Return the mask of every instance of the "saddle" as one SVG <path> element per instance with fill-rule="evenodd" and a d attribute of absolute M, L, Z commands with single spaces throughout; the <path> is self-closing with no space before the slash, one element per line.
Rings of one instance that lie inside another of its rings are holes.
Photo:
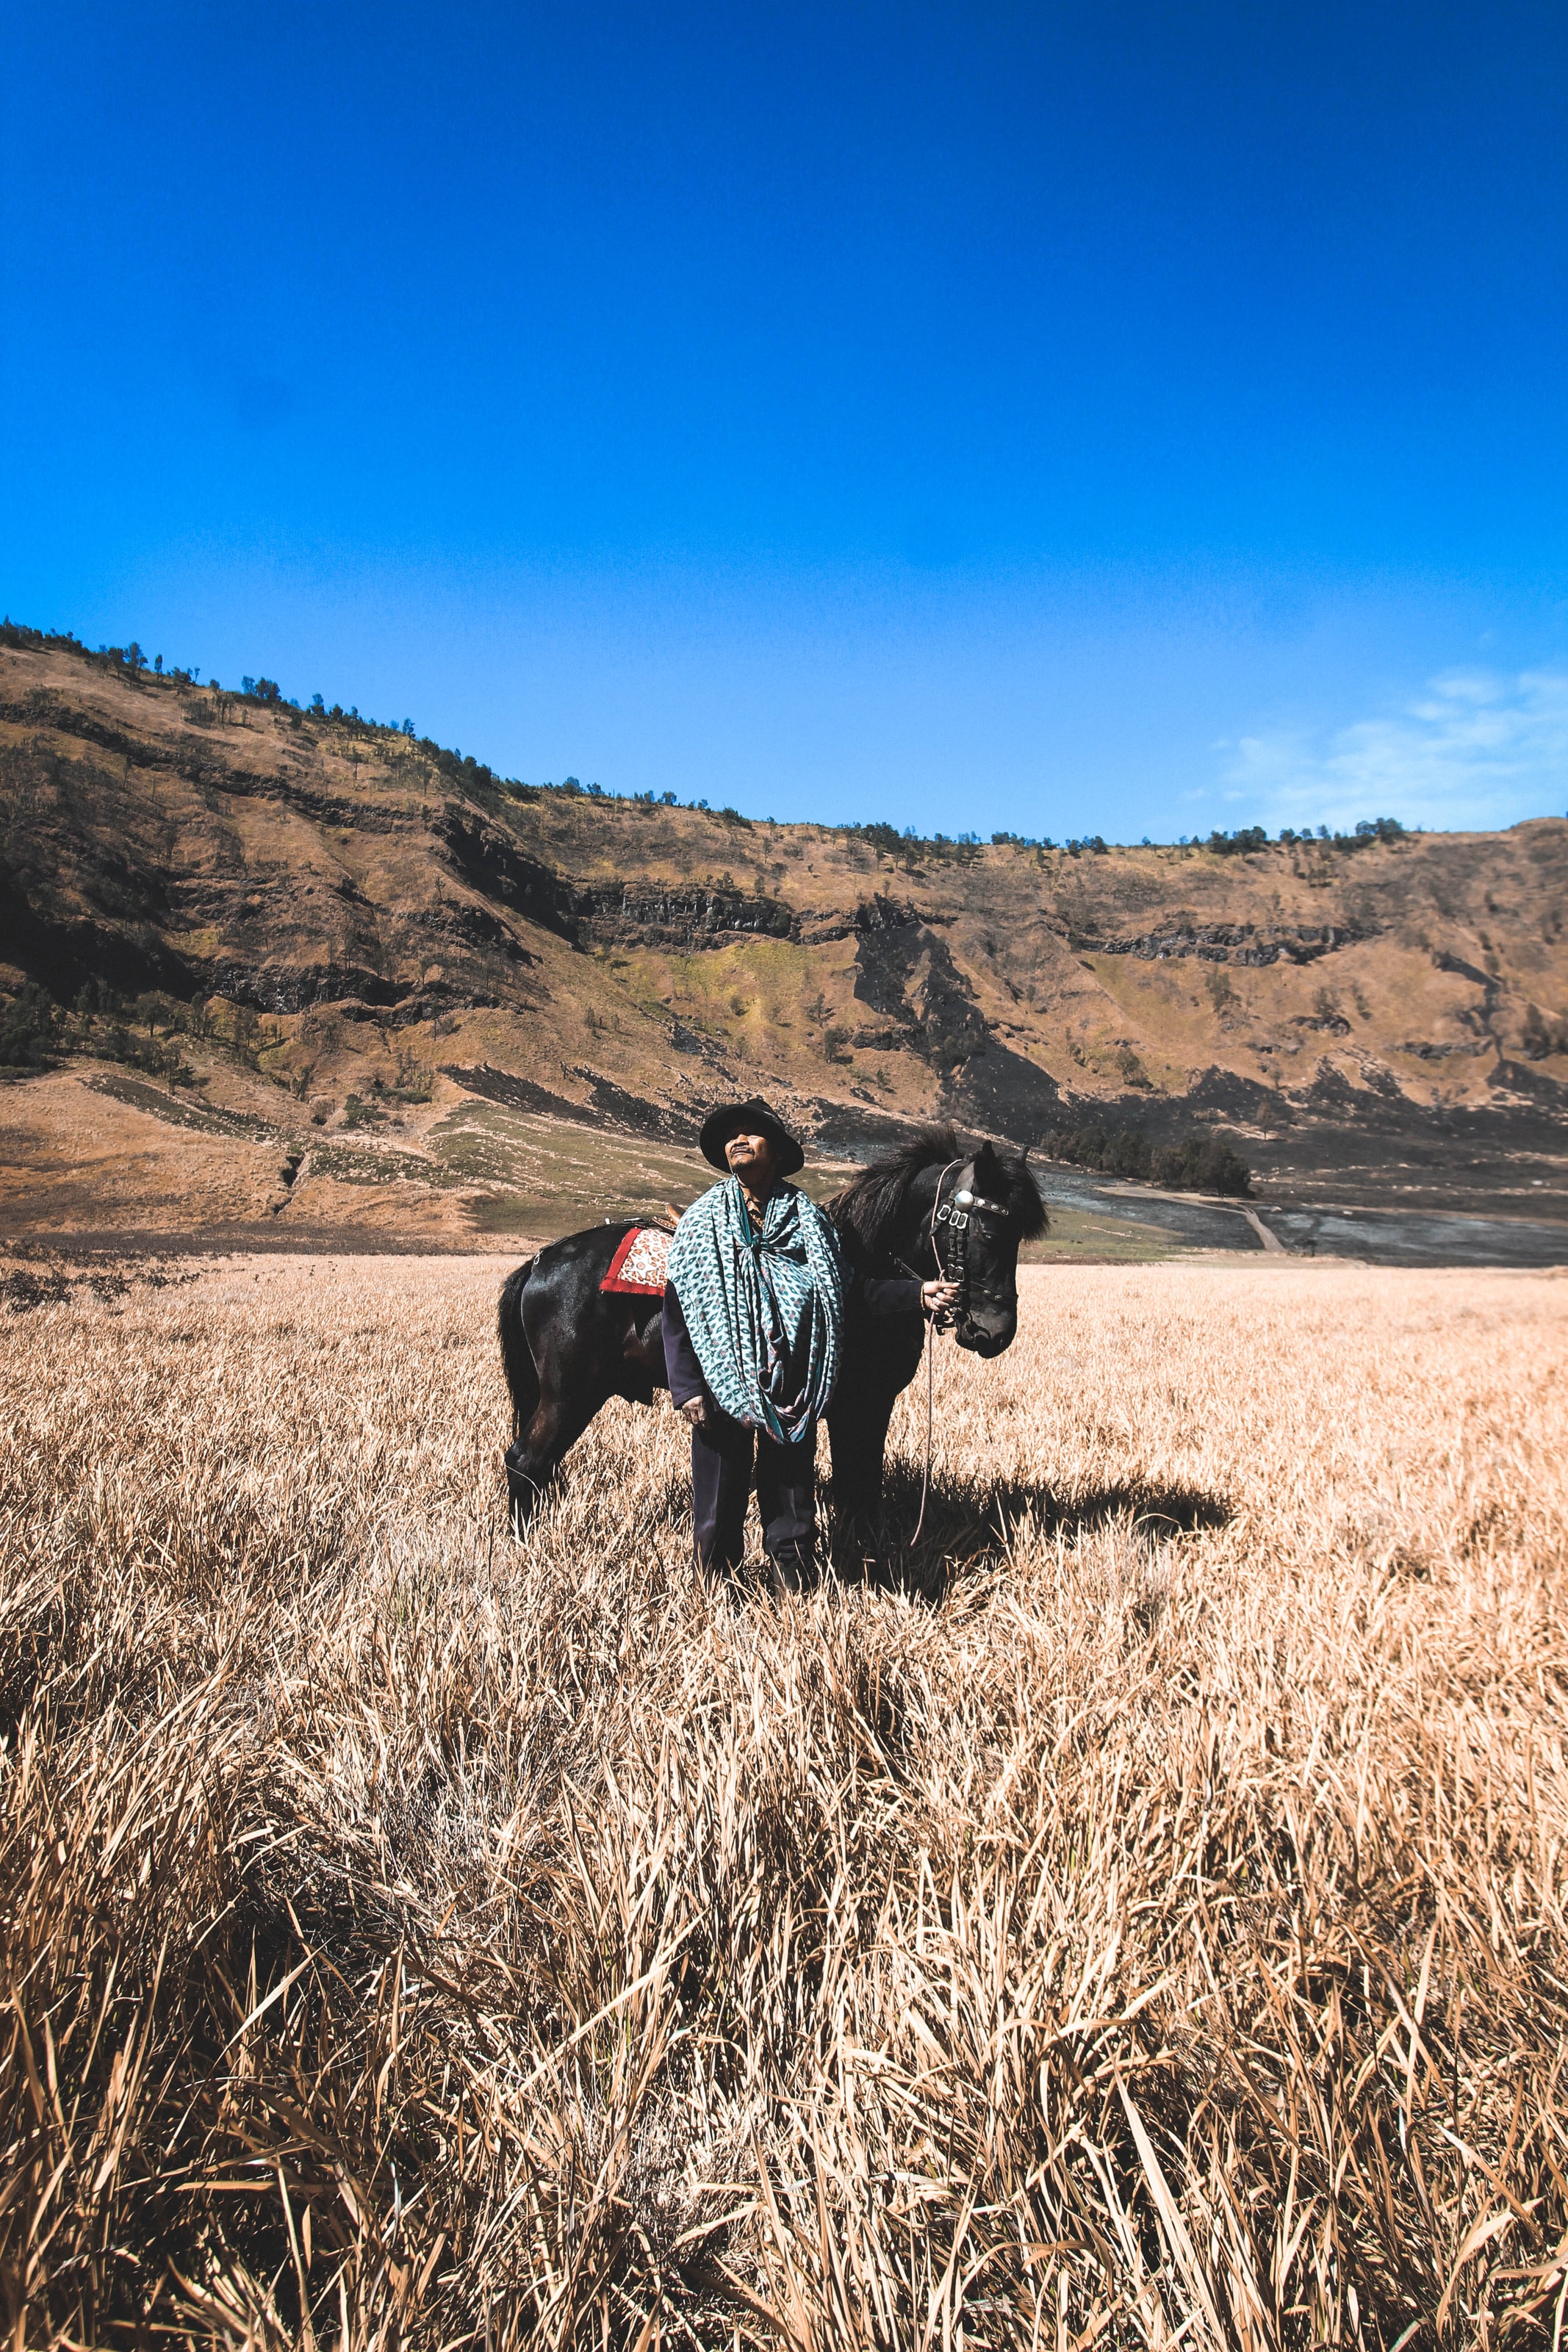
<path fill-rule="evenodd" d="M 625 1294 L 662 1299 L 668 1278 L 668 1259 L 673 1234 L 668 1227 L 647 1225 L 635 1227 L 618 1244 L 609 1267 L 599 1285 L 601 1292 Z"/>

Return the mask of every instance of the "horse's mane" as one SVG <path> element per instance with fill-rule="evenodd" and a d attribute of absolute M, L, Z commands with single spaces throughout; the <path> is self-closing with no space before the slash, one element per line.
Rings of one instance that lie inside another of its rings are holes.
<path fill-rule="evenodd" d="M 868 1255 L 880 1252 L 901 1211 L 912 1183 L 926 1169 L 968 1160 L 972 1155 L 952 1126 L 932 1125 L 917 1129 L 908 1141 L 888 1155 L 872 1162 L 828 1203 L 828 1213 L 837 1228 Z M 1047 1230 L 1047 1212 L 1022 1153 L 985 1142 L 973 1153 L 977 1163 L 985 1162 L 985 1188 L 1005 1202 L 1020 1239 L 1033 1238 Z"/>

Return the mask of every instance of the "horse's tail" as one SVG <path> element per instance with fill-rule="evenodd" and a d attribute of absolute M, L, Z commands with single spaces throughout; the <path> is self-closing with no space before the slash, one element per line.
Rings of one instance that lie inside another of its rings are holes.
<path fill-rule="evenodd" d="M 537 1407 L 541 1394 L 539 1376 L 522 1321 L 522 1294 L 536 1261 L 530 1257 L 509 1276 L 500 1294 L 498 1311 L 498 1333 L 512 1408 L 514 1441 L 521 1436 Z"/>

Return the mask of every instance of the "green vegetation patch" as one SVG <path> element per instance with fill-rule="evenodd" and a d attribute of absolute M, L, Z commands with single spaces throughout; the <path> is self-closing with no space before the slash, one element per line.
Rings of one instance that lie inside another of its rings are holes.
<path fill-rule="evenodd" d="M 280 1131 L 257 1115 L 200 1104 L 174 1097 L 147 1082 L 110 1072 L 85 1075 L 81 1082 L 88 1087 L 144 1112 L 165 1124 L 204 1133 L 258 1141 L 280 1141 Z"/>
<path fill-rule="evenodd" d="M 683 1205 L 700 1190 L 703 1167 L 695 1150 L 483 1103 L 468 1103 L 446 1115 L 428 1139 L 453 1181 L 491 1189 L 470 1205 L 479 1231 L 523 1231 L 544 1237 L 566 1233 L 609 1216 L 661 1215 L 668 1200 Z"/>
<path fill-rule="evenodd" d="M 469 1102 L 447 1114 L 428 1139 L 454 1182 L 488 1188 L 469 1204 L 477 1230 L 552 1238 L 605 1220 L 638 1216 L 663 1217 L 668 1204 L 684 1207 L 715 1179 L 695 1147 L 664 1144 L 608 1128 L 595 1128 L 493 1104 Z M 805 1170 L 797 1181 L 812 1198 L 822 1202 L 839 1189 L 852 1171 L 835 1162 Z"/>
<path fill-rule="evenodd" d="M 1020 1251 L 1020 1263 L 1103 1262 L 1152 1263 L 1189 1255 L 1173 1236 L 1158 1228 L 1111 1216 L 1051 1204 L 1049 1233 L 1039 1241 L 1026 1244 Z"/>
<path fill-rule="evenodd" d="M 413 1182 L 446 1190 L 460 1181 L 437 1160 L 409 1152 L 361 1150 L 337 1144 L 311 1143 L 305 1172 L 308 1177 L 327 1177 L 343 1183 L 367 1186 L 397 1182 Z"/>

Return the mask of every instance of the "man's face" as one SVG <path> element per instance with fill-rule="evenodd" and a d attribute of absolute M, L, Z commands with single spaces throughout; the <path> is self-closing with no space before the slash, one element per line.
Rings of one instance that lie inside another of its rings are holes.
<path fill-rule="evenodd" d="M 726 1145 L 726 1160 L 731 1170 L 752 1192 L 767 1191 L 776 1181 L 776 1163 L 771 1140 L 763 1135 L 742 1133 L 731 1138 Z"/>

